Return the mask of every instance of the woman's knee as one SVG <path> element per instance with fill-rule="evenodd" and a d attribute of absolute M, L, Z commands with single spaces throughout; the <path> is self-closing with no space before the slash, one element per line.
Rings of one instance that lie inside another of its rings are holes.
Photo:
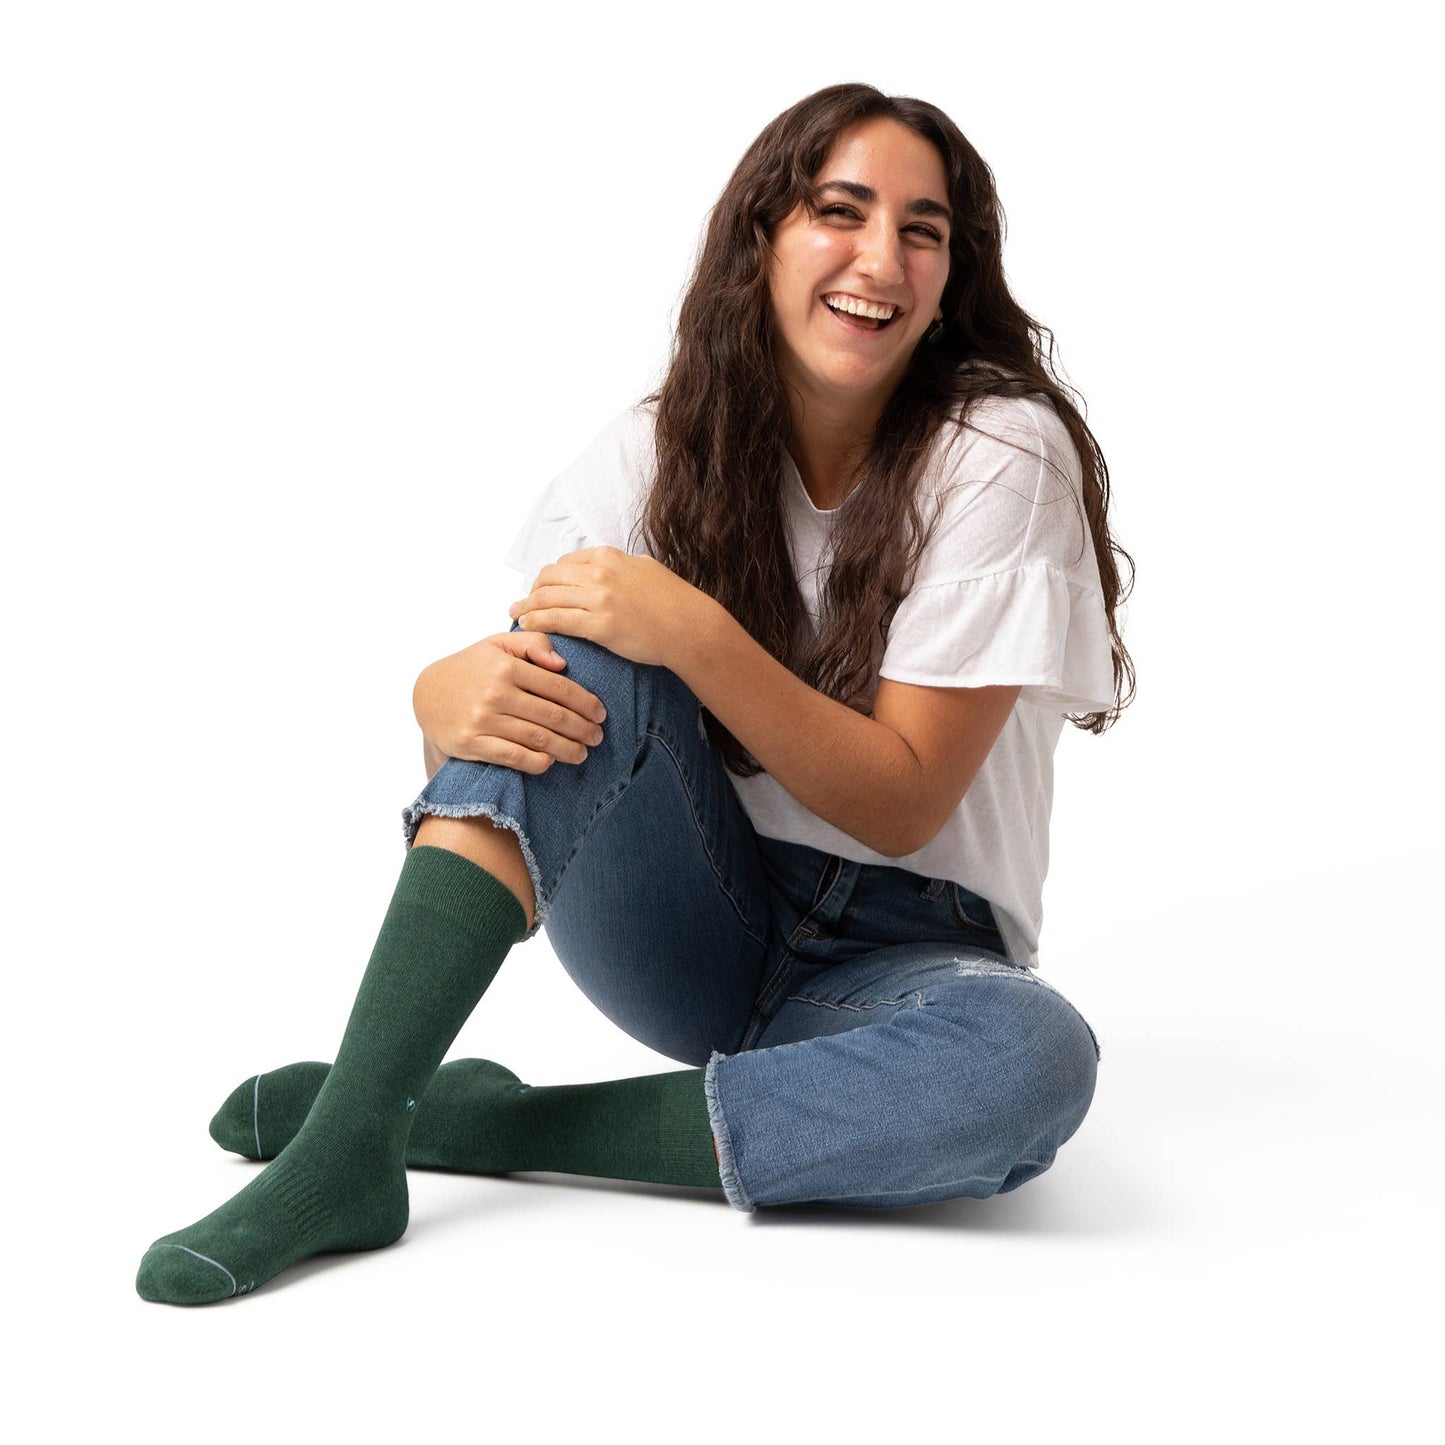
<path fill-rule="evenodd" d="M 970 1182 L 966 1192 L 977 1197 L 1012 1190 L 1052 1165 L 1057 1149 L 1078 1130 L 1093 1100 L 1097 1074 L 1097 1050 L 1092 1030 L 1078 1012 L 1055 989 L 1029 978 L 1002 978 L 989 986 L 1000 991 L 995 1002 L 1005 1023 L 988 1029 L 998 1047 L 976 1070 L 965 1071 L 964 1087 L 943 1105 L 934 1144 L 943 1166 Z M 960 1016 L 960 1031 L 977 1039 L 978 1017 L 972 1013 Z M 969 1038 L 963 1038 L 959 1047 L 969 1047 Z"/>
<path fill-rule="evenodd" d="M 567 663 L 563 676 L 599 697 L 607 709 L 609 733 L 628 725 L 636 729 L 639 742 L 646 727 L 660 721 L 665 731 L 670 731 L 669 724 L 700 728 L 700 702 L 678 675 L 666 667 L 638 663 L 590 640 L 559 633 L 548 633 L 552 645 Z"/>

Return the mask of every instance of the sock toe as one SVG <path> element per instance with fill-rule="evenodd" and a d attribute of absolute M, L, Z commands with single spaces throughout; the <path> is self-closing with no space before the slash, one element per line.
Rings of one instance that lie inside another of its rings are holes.
<path fill-rule="evenodd" d="M 209 1131 L 214 1141 L 223 1148 L 251 1159 L 261 1159 L 256 1114 L 256 1091 L 260 1076 L 253 1076 L 230 1094 L 210 1122 Z"/>
<path fill-rule="evenodd" d="M 222 1263 L 181 1245 L 159 1241 L 147 1251 L 141 1262 L 136 1280 L 137 1293 L 147 1301 L 187 1305 L 207 1304 L 225 1299 L 239 1292 L 237 1280 Z"/>
<path fill-rule="evenodd" d="M 317 1061 L 301 1061 L 250 1078 L 233 1090 L 211 1121 L 210 1135 L 221 1147 L 253 1160 L 268 1160 L 276 1157 L 299 1131 L 329 1074 L 332 1065 Z"/>

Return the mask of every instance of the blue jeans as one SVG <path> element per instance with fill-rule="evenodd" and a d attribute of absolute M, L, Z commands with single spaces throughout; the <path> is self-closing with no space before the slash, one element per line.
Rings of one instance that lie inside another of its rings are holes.
<path fill-rule="evenodd" d="M 543 925 L 563 967 L 591 1001 L 628 1034 L 665 1056 L 705 1069 L 705 1089 L 726 1198 L 740 1210 L 808 1201 L 855 1207 L 893 1207 L 1011 1191 L 1046 1170 L 1085 1117 L 1094 1092 L 1099 1047 L 1089 1024 L 1055 988 L 1006 958 L 989 903 L 955 882 L 853 861 L 756 834 L 703 727 L 700 701 L 671 669 L 632 663 L 585 639 L 550 633 L 569 678 L 601 698 L 607 709 L 603 740 L 577 765 L 556 761 L 539 776 L 492 764 L 449 759 L 402 815 L 408 847 L 424 815 L 486 816 L 518 835 L 536 896 L 534 935 Z"/>

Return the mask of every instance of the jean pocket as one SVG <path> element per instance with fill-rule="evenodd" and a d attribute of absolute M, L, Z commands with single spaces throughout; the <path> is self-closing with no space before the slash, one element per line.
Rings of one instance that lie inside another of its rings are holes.
<path fill-rule="evenodd" d="M 998 933 L 997 920 L 988 901 L 953 880 L 947 883 L 948 898 L 956 921 L 963 927 Z"/>

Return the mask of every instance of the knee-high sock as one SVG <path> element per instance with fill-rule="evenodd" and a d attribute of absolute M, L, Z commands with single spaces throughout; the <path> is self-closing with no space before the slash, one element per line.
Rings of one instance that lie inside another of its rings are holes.
<path fill-rule="evenodd" d="M 525 910 L 503 883 L 474 863 L 447 850 L 422 846 L 410 850 L 357 995 L 334 1066 L 297 1132 L 271 1164 L 234 1197 L 198 1222 L 156 1241 L 141 1261 L 136 1288 L 146 1300 L 199 1305 L 249 1291 L 302 1258 L 318 1252 L 370 1249 L 393 1243 L 404 1231 L 409 1217 L 404 1158 L 417 1104 L 449 1047 L 509 951 L 525 932 Z"/>

